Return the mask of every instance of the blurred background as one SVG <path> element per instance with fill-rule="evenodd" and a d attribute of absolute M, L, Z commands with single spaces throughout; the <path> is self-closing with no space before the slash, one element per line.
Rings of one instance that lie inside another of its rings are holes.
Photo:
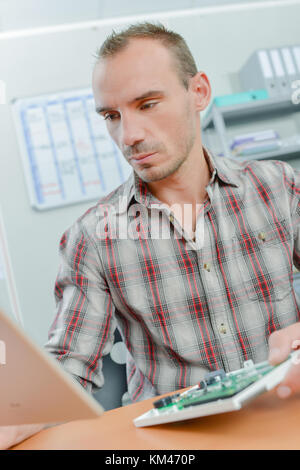
<path fill-rule="evenodd" d="M 51 0 L 0 0 L 0 30 L 3 31 L 21 29 L 36 28 L 45 26 L 109 18 L 118 18 L 126 16 L 133 16 L 144 14 L 193 9 L 199 7 L 210 7 L 216 5 L 259 3 L 264 3 L 268 0 L 255 1 L 251 0 L 156 0 L 149 2 L 145 0 L 132 0 L 129 2 L 122 0 Z"/>

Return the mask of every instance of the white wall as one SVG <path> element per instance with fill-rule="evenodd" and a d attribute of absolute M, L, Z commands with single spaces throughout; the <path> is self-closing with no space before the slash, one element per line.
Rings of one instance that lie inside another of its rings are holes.
<path fill-rule="evenodd" d="M 45 25 L 58 24 L 73 21 L 83 21 L 98 18 L 99 8 L 99 0 L 88 0 L 83 2 L 82 0 L 0 0 L 0 30 L 7 30 L 29 28 Z"/>
<path fill-rule="evenodd" d="M 0 31 L 20 29 L 82 21 L 115 17 L 181 9 L 193 8 L 201 6 L 210 6 L 214 4 L 247 3 L 256 1 L 265 2 L 269 0 L 159 0 L 131 0 L 129 1 L 121 0 L 20 0 L 0 0 Z"/>

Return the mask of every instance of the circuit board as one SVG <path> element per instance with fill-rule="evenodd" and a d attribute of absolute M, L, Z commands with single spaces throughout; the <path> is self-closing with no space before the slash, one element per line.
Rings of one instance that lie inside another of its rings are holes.
<path fill-rule="evenodd" d="M 265 362 L 259 364 L 255 367 L 252 361 L 248 361 L 244 363 L 244 368 L 237 371 L 226 374 L 223 369 L 218 370 L 207 374 L 199 384 L 186 392 L 186 393 L 171 395 L 155 402 L 154 403 L 154 407 L 159 409 L 172 406 L 176 404 L 177 408 L 180 409 L 190 406 L 206 403 L 220 399 L 227 398 L 233 396 L 261 378 L 272 370 L 273 368 L 269 363 Z"/>
<path fill-rule="evenodd" d="M 222 369 L 207 373 L 205 377 L 196 385 L 181 393 L 175 393 L 162 398 L 153 402 L 153 409 L 135 419 L 134 422 L 136 426 L 147 426 L 197 417 L 228 411 L 240 409 L 244 403 L 254 398 L 261 393 L 270 389 L 277 385 L 283 378 L 288 368 L 291 364 L 294 353 L 292 353 L 287 360 L 276 366 L 270 365 L 267 361 L 255 364 L 251 360 L 244 362 L 244 368 L 227 373 Z"/>

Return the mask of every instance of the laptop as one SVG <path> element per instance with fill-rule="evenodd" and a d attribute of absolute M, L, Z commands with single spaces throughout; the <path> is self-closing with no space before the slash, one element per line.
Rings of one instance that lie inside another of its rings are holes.
<path fill-rule="evenodd" d="M 10 425 L 44 423 L 56 423 L 80 419 L 88 419 L 97 417 L 102 414 L 104 410 L 100 404 L 84 390 L 82 386 L 72 376 L 67 373 L 55 358 L 33 342 L 19 325 L 24 325 L 18 299 L 3 221 L 2 213 L 0 207 L 0 426 Z"/>
<path fill-rule="evenodd" d="M 64 371 L 61 365 L 45 351 L 33 343 L 20 327 L 2 311 L 0 312 L 0 426 L 9 425 L 43 423 L 56 423 L 74 420 L 95 418 L 101 415 L 104 411 L 101 405 L 85 391 L 79 383 Z"/>

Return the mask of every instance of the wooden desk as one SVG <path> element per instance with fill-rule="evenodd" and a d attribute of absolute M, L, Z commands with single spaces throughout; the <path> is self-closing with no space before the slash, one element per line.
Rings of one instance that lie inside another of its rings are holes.
<path fill-rule="evenodd" d="M 273 391 L 261 396 L 250 404 L 243 410 L 181 422 L 145 428 L 136 428 L 131 420 L 151 408 L 153 398 L 133 405 L 108 411 L 98 418 L 93 420 L 75 421 L 45 430 L 14 447 L 14 449 L 104 449 L 108 450 L 135 449 L 165 450 L 170 449 L 277 449 L 300 449 L 300 395 L 286 400 L 280 400 Z"/>

